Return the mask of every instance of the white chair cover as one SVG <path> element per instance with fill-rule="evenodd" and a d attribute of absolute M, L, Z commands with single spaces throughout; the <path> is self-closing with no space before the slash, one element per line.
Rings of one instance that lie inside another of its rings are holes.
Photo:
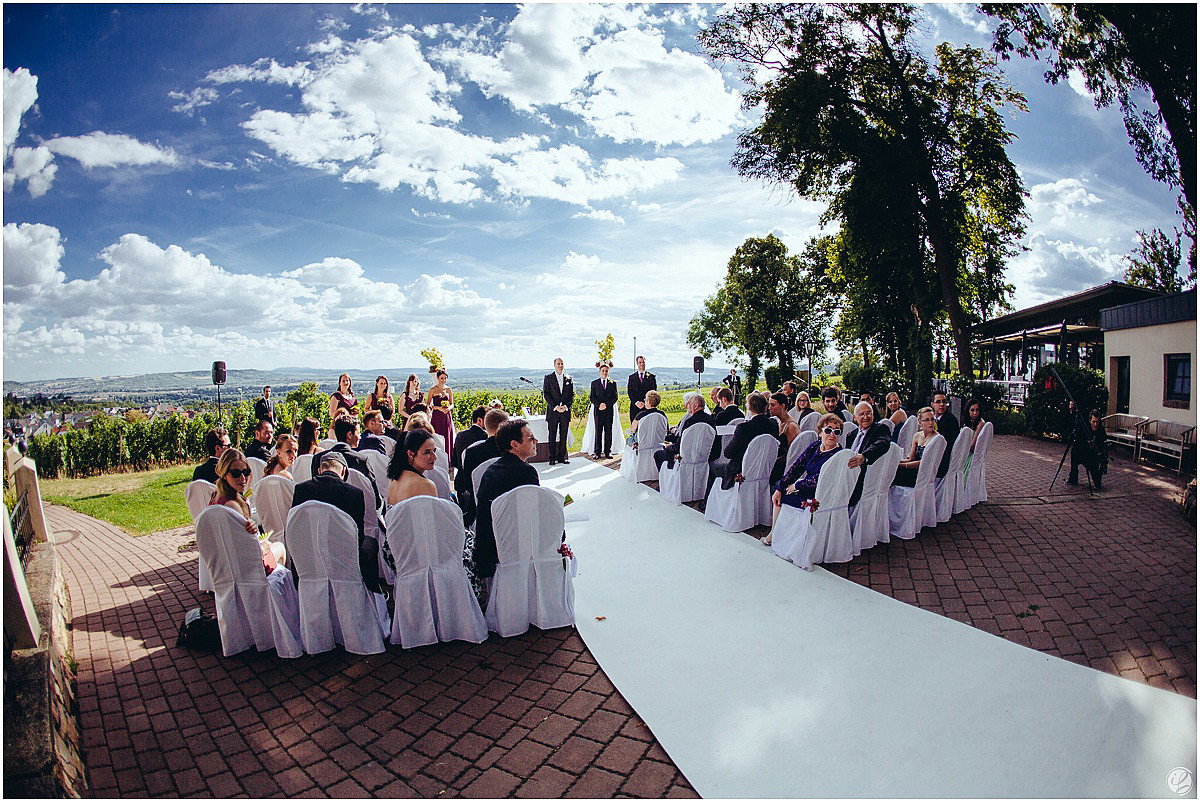
<path fill-rule="evenodd" d="M 504 637 L 519 635 L 533 625 L 543 630 L 574 625 L 574 592 L 571 574 L 564 566 L 564 559 L 558 552 L 564 530 L 563 496 L 545 487 L 525 485 L 503 494 L 492 502 L 493 525 L 499 561 L 492 579 L 485 618 L 489 629 Z"/>
<path fill-rule="evenodd" d="M 667 427 L 665 415 L 649 415 L 639 420 L 636 434 L 637 448 L 628 445 L 624 447 L 620 469 L 620 474 L 631 481 L 640 482 L 657 479 L 657 469 L 653 457 L 654 452 L 661 448 Z"/>
<path fill-rule="evenodd" d="M 307 501 L 291 510 L 287 521 L 285 543 L 299 577 L 299 602 L 302 642 L 306 653 L 315 654 L 330 650 L 337 644 L 343 645 L 346 651 L 355 654 L 375 654 L 385 651 L 384 637 L 388 627 L 387 609 L 383 596 L 369 591 L 364 584 L 359 564 L 357 527 L 349 515 L 333 506 L 320 501 Z"/>
<path fill-rule="evenodd" d="M 256 487 L 258 482 L 262 479 L 265 472 L 266 462 L 260 458 L 248 456 L 245 459 L 251 471 L 251 474 L 249 487 L 252 489 Z"/>
<path fill-rule="evenodd" d="M 916 415 L 909 415 L 901 426 L 900 433 L 895 442 L 900 446 L 903 454 L 908 454 L 911 446 L 912 440 L 915 436 L 918 429 Z"/>
<path fill-rule="evenodd" d="M 382 537 L 380 539 L 379 511 L 375 503 L 374 488 L 371 481 L 363 474 L 352 468 L 347 470 L 345 480 L 359 490 L 363 497 L 364 503 L 364 535 L 373 538 L 379 542 L 378 558 L 380 577 L 389 585 L 393 583 L 395 577 L 394 572 L 384 558 Z"/>
<path fill-rule="evenodd" d="M 956 508 L 955 512 L 961 512 L 987 499 L 986 484 L 986 461 L 990 445 L 993 439 L 993 427 L 991 422 L 984 421 L 976 440 L 975 449 L 963 482 L 963 492 L 961 498 L 962 509 Z"/>
<path fill-rule="evenodd" d="M 435 465 L 435 467 L 424 476 L 431 480 L 437 488 L 438 498 L 451 501 L 451 491 L 452 487 L 450 478 L 448 472 L 444 469 Z"/>
<path fill-rule="evenodd" d="M 196 533 L 201 562 L 207 566 L 212 579 L 223 654 L 227 657 L 255 646 L 260 652 L 273 648 L 280 657 L 293 658 L 302 655 L 298 598 L 291 574 L 286 567 L 277 566 L 269 577 L 264 574 L 261 549 L 255 536 L 245 531 L 243 518 L 227 506 L 208 506 L 196 519 Z"/>
<path fill-rule="evenodd" d="M 790 419 L 794 422 L 799 422 L 800 412 L 793 406 L 786 411 Z"/>
<path fill-rule="evenodd" d="M 312 477 L 312 454 L 297 456 L 292 465 L 290 471 L 296 483 L 310 480 Z"/>
<path fill-rule="evenodd" d="M 857 425 L 849 421 L 847 421 L 843 426 L 840 434 L 838 438 L 839 445 L 843 448 L 846 448 L 848 438 L 851 432 L 857 429 Z"/>
<path fill-rule="evenodd" d="M 778 439 L 770 434 L 763 434 L 755 437 L 748 446 L 742 462 L 743 481 L 726 490 L 720 487 L 720 477 L 714 477 L 704 516 L 729 532 L 742 532 L 759 524 L 770 525 L 772 514 L 770 475 L 771 469 L 778 452 Z"/>
<path fill-rule="evenodd" d="M 891 443 L 888 452 L 866 468 L 862 493 L 858 502 L 851 511 L 849 516 L 855 556 L 879 543 L 886 543 L 890 541 L 888 527 L 888 502 L 890 489 L 903 453 L 898 445 Z"/>
<path fill-rule="evenodd" d="M 813 413 L 805 416 L 799 423 L 800 432 L 803 433 L 807 431 L 816 432 L 817 424 L 821 416 L 819 413 L 813 412 Z"/>
<path fill-rule="evenodd" d="M 843 418 L 845 422 L 853 422 L 852 414 L 849 408 L 847 408 L 842 410 L 840 414 Z"/>
<path fill-rule="evenodd" d="M 819 438 L 815 430 L 806 430 L 800 432 L 792 442 L 788 450 L 785 460 L 785 472 L 803 452 L 808 447 Z"/>
<path fill-rule="evenodd" d="M 664 462 L 659 471 L 658 477 L 660 495 L 665 499 L 677 504 L 687 501 L 695 501 L 704 498 L 709 476 L 709 467 L 708 458 L 715 435 L 715 430 L 710 424 L 700 423 L 691 426 L 683 433 L 680 443 L 680 460 L 674 463 L 674 468 L 668 468 L 668 462 Z"/>
<path fill-rule="evenodd" d="M 332 448 L 339 442 L 334 439 L 327 438 L 318 442 L 318 450 L 323 451 L 328 450 Z"/>
<path fill-rule="evenodd" d="M 389 436 L 384 436 L 380 438 L 383 442 L 385 450 L 385 456 L 389 462 L 394 455 L 397 442 L 395 439 Z"/>
<path fill-rule="evenodd" d="M 451 467 L 449 458 L 447 454 L 445 439 L 442 435 L 435 434 L 434 437 L 439 446 L 435 453 L 435 466 L 440 468 L 449 473 Z"/>
<path fill-rule="evenodd" d="M 294 482 L 281 475 L 264 476 L 255 489 L 254 494 L 257 514 L 264 530 L 270 533 L 270 542 L 283 542 L 287 517 L 292 505 Z"/>
<path fill-rule="evenodd" d="M 892 486 L 889 491 L 889 535 L 911 540 L 923 527 L 936 525 L 936 502 L 934 482 L 938 466 L 945 448 L 945 438 L 936 434 L 926 442 L 914 487 Z"/>
<path fill-rule="evenodd" d="M 471 477 L 473 495 L 477 498 L 481 481 L 483 476 L 487 469 L 500 458 L 494 457 L 488 459 L 481 463 L 473 469 Z"/>
<path fill-rule="evenodd" d="M 852 455 L 848 450 L 842 449 L 831 457 L 821 468 L 815 495 L 818 505 L 816 513 L 783 505 L 771 533 L 771 548 L 775 554 L 809 571 L 814 563 L 845 562 L 853 558 L 853 544 L 849 525 L 847 505 L 857 479 L 857 471 L 850 471 L 846 464 Z"/>
<path fill-rule="evenodd" d="M 202 511 L 207 507 L 216 489 L 215 484 L 204 480 L 193 480 L 185 486 L 185 504 L 194 524 Z M 203 592 L 213 592 L 213 587 L 207 564 L 201 558 L 198 562 L 198 582 L 199 590 Z"/>
<path fill-rule="evenodd" d="M 974 432 L 968 429 L 960 430 L 953 445 L 947 471 L 945 478 L 935 480 L 935 511 L 937 522 L 942 523 L 949 521 L 958 502 L 959 495 L 963 494 L 963 471 Z"/>
<path fill-rule="evenodd" d="M 394 590 L 394 610 L 389 641 L 407 649 L 443 641 L 458 640 L 480 643 L 487 638 L 487 627 L 463 566 L 464 530 L 461 510 L 450 501 L 428 496 L 419 496 L 403 500 L 389 509 L 385 516 L 388 543 L 396 563 Z"/>
<path fill-rule="evenodd" d="M 581 443 L 581 450 L 583 454 L 588 455 L 595 453 L 595 438 L 596 434 L 595 415 L 595 406 L 589 405 L 586 424 Z M 611 446 L 619 447 L 624 443 L 625 435 L 621 422 L 621 413 L 615 408 L 613 414 L 612 437 Z"/>
<path fill-rule="evenodd" d="M 888 429 L 890 433 L 894 432 L 895 428 L 894 422 L 889 418 L 884 417 L 880 422 L 885 425 Z"/>
<path fill-rule="evenodd" d="M 381 498 L 386 498 L 389 479 L 387 475 L 390 461 L 384 454 L 373 450 L 364 450 L 357 453 L 365 457 L 375 479 L 375 483 Z"/>

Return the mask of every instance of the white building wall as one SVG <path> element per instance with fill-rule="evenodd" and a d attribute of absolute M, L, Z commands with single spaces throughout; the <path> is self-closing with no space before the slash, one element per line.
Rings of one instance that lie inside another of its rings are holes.
<path fill-rule="evenodd" d="M 1108 331 L 1104 332 L 1106 384 L 1109 390 L 1109 413 L 1115 412 L 1116 398 L 1116 377 L 1114 373 L 1113 357 L 1130 356 L 1130 414 L 1168 421 L 1195 425 L 1197 420 L 1196 385 L 1193 376 L 1188 410 L 1163 406 L 1165 354 L 1190 353 L 1193 373 L 1196 368 L 1196 346 L 1197 328 L 1196 319 L 1166 324 Z"/>

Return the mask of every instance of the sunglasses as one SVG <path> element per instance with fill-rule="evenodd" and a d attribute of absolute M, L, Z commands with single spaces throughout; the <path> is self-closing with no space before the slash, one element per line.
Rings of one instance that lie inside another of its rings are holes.
<path fill-rule="evenodd" d="M 247 468 L 245 469 L 231 469 L 227 471 L 227 475 L 234 478 L 239 477 L 249 478 L 251 475 L 251 470 Z"/>
<path fill-rule="evenodd" d="M 823 433 L 827 435 L 832 434 L 836 435 L 840 435 L 842 431 L 842 428 L 824 427 L 822 430 Z"/>

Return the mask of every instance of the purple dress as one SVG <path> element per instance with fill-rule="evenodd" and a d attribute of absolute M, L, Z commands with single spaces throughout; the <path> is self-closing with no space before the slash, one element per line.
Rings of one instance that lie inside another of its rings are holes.
<path fill-rule="evenodd" d="M 788 506 L 799 507 L 801 501 L 814 498 L 820 470 L 827 461 L 842 448 L 836 447 L 824 452 L 820 451 L 821 442 L 818 440 L 807 447 L 786 471 L 775 487 L 776 490 L 782 493 L 781 503 Z M 797 492 L 786 493 L 785 488 L 796 482 L 799 480 Z"/>
<path fill-rule="evenodd" d="M 442 436 L 445 440 L 447 453 L 453 453 L 453 428 L 451 416 L 448 409 L 444 409 L 440 405 L 443 400 L 449 402 L 450 398 L 449 394 L 443 395 L 439 393 L 431 396 L 430 401 L 430 421 L 436 433 Z"/>

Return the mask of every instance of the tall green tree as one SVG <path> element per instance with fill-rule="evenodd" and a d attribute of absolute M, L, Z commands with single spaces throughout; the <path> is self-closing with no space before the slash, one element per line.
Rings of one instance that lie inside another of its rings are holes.
<path fill-rule="evenodd" d="M 993 49 L 1006 60 L 1013 51 L 1024 57 L 1044 58 L 1049 68 L 1043 78 L 1052 85 L 1078 69 L 1098 109 L 1118 102 L 1138 161 L 1152 178 L 1180 188 L 1189 207 L 1196 209 L 1196 98 L 1197 24 L 1195 3 L 1039 4 L 1022 3 L 1006 4 L 984 3 L 980 9 L 1000 21 L 994 33 Z M 1141 91 L 1149 91 L 1158 111 L 1139 106 Z"/>
<path fill-rule="evenodd" d="M 772 5 L 750 4 L 728 10 L 698 36 L 710 58 L 740 63 L 745 81 L 744 106 L 762 109 L 762 123 L 741 135 L 732 164 L 740 174 L 792 185 L 800 195 L 831 201 L 830 218 L 840 218 L 855 180 L 866 180 L 865 172 L 885 165 L 891 183 L 887 190 L 915 216 L 915 225 L 907 228 L 913 262 L 869 268 L 896 271 L 898 293 L 911 293 L 903 278 L 930 269 L 936 297 L 952 331 L 960 365 L 971 368 L 969 329 L 972 305 L 994 305 L 1005 285 L 998 277 L 1024 231 L 1024 191 L 1015 167 L 1004 152 L 1013 135 L 1004 126 L 1003 109 L 1025 110 L 1024 97 L 1006 84 L 992 59 L 977 48 L 940 45 L 931 64 L 914 39 L 919 18 L 909 5 L 804 4 Z M 971 281 L 971 262 L 992 278 L 988 281 Z"/>
<path fill-rule="evenodd" d="M 786 246 L 772 234 L 762 238 L 748 238 L 730 258 L 725 279 L 714 294 L 705 300 L 703 308 L 689 323 L 688 343 L 708 359 L 716 350 L 730 353 L 746 360 L 747 387 L 754 387 L 766 361 L 773 358 L 784 377 L 793 375 L 797 362 L 814 349 L 805 344 L 824 350 L 832 294 L 823 285 L 824 258 L 819 251 L 805 252 L 807 262 L 788 254 Z"/>
<path fill-rule="evenodd" d="M 1125 275 L 1127 283 L 1151 288 L 1167 293 L 1178 293 L 1191 286 L 1195 286 L 1195 269 L 1189 274 L 1186 284 L 1181 274 L 1183 263 L 1183 252 L 1180 232 L 1175 229 L 1173 238 L 1159 229 L 1154 229 L 1150 232 L 1138 231 L 1139 243 L 1126 258 L 1128 265 Z"/>

